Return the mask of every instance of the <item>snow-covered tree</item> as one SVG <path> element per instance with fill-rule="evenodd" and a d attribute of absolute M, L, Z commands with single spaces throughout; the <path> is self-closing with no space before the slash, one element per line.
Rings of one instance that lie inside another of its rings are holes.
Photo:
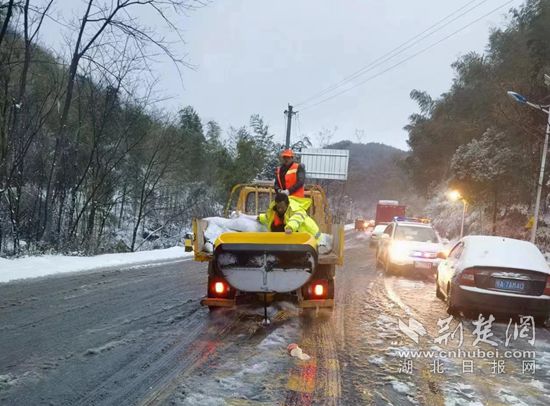
<path fill-rule="evenodd" d="M 473 140 L 457 149 L 451 161 L 452 178 L 451 185 L 459 188 L 466 200 L 472 203 L 482 204 L 490 201 L 492 208 L 493 233 L 496 233 L 496 228 L 499 205 L 511 205 L 517 197 L 518 190 L 512 186 L 518 183 L 518 175 L 524 172 L 525 161 L 506 133 L 490 128 L 478 139 Z"/>

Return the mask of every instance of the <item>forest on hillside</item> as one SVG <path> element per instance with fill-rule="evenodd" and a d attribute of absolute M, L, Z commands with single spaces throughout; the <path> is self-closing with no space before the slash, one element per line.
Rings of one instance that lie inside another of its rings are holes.
<path fill-rule="evenodd" d="M 415 189 L 409 178 L 403 164 L 409 153 L 405 151 L 384 144 L 371 142 L 367 143 L 354 142 L 345 140 L 328 145 L 327 148 L 349 150 L 348 178 L 344 185 L 340 186 L 342 194 L 346 196 L 351 207 L 351 220 L 358 217 L 373 219 L 375 215 L 376 205 L 379 200 L 396 200 L 407 206 L 409 215 L 422 215 L 426 201 Z M 334 189 L 338 185 L 333 185 Z"/>
<path fill-rule="evenodd" d="M 248 122 L 237 128 L 222 129 L 216 121 L 204 121 L 193 107 L 184 103 L 175 115 L 155 108 L 159 97 L 149 62 L 162 53 L 181 69 L 189 68 L 168 43 L 135 17 L 145 10 L 156 14 L 167 27 L 174 27 L 166 8 L 187 12 L 203 5 L 202 1 L 186 0 L 96 2 L 88 1 L 81 17 L 72 21 L 57 21 L 67 40 L 65 48 L 49 49 L 38 41 L 45 20 L 59 15 L 53 0 L 0 0 L 0 256 L 53 252 L 98 253 L 170 246 L 179 241 L 194 216 L 219 215 L 232 185 L 257 179 L 271 179 L 281 145 L 261 116 L 253 113 Z M 505 94 L 509 89 L 523 94 L 535 103 L 550 104 L 550 89 L 544 84 L 544 74 L 550 72 L 550 1 L 528 0 L 521 8 L 510 10 L 507 25 L 491 32 L 485 53 L 467 53 L 453 64 L 456 74 L 450 89 L 435 98 L 421 90 L 412 90 L 411 97 L 418 102 L 419 112 L 411 115 L 407 128 L 410 151 L 402 151 L 380 144 L 343 141 L 322 146 L 351 150 L 348 182 L 320 182 L 328 188 L 337 218 L 341 220 L 357 215 L 370 216 L 378 199 L 397 199 L 410 206 L 410 214 L 431 216 L 446 235 L 458 234 L 462 204 L 449 202 L 444 193 L 453 187 L 460 190 L 468 204 L 466 231 L 525 237 L 535 195 L 547 115 L 511 101 Z M 550 246 L 550 233 L 543 217 L 538 243 Z M 542 211 L 547 214 L 549 185 L 544 182 Z M 294 147 L 311 146 L 309 139 L 302 136 Z"/>
<path fill-rule="evenodd" d="M 77 21 L 58 21 L 59 27 L 70 40 L 64 49 L 48 49 L 38 41 L 44 21 L 57 15 L 56 2 L 49 0 L 0 0 L 0 255 L 7 256 L 53 252 L 88 254 L 166 247 L 180 242 L 193 217 L 220 215 L 233 185 L 258 179 L 272 179 L 282 146 L 260 115 L 254 114 L 241 127 L 224 129 L 215 121 L 204 122 L 192 106 L 183 105 L 176 115 L 154 109 L 158 98 L 155 74 L 148 67 L 157 54 L 163 54 L 181 69 L 189 68 L 166 41 L 135 17 L 145 10 L 157 14 L 168 27 L 174 27 L 167 10 L 189 12 L 204 5 L 201 1 L 185 0 L 97 2 L 87 1 L 88 6 Z M 401 190 L 403 175 L 395 165 L 394 154 L 404 152 L 382 145 L 345 142 L 329 145 L 333 132 L 322 129 L 319 135 L 321 147 L 351 149 L 350 178 L 347 183 L 311 180 L 327 187 L 336 220 L 342 221 L 361 211 L 370 211 L 377 196 L 371 192 L 393 195 Z M 306 136 L 294 133 L 292 147 L 298 150 L 312 145 Z"/>
<path fill-rule="evenodd" d="M 532 212 L 541 160 L 547 115 L 540 111 L 515 102 L 507 96 L 507 91 L 519 92 L 535 104 L 550 105 L 550 89 L 545 83 L 543 74 L 550 74 L 550 3 L 546 0 L 527 0 L 521 8 L 510 10 L 507 25 L 490 33 L 486 50 L 483 54 L 473 53 L 465 54 L 454 63 L 455 77 L 449 90 L 436 98 L 420 90 L 412 90 L 411 97 L 418 102 L 419 113 L 411 115 L 408 126 L 410 153 L 405 160 L 405 166 L 418 193 L 432 199 L 427 211 L 448 231 L 457 234 L 462 204 L 448 202 L 444 192 L 450 189 L 458 189 L 466 200 L 468 207 L 467 231 L 519 237 L 525 237 L 528 233 L 525 227 Z M 548 212 L 548 177 L 550 170 L 546 164 L 541 207 L 544 215 Z M 547 225 L 543 219 L 537 241 L 544 246 L 550 243 Z"/>
<path fill-rule="evenodd" d="M 171 48 L 148 27 L 139 25 L 136 13 L 145 8 L 160 15 L 168 27 L 174 23 L 166 17 L 166 8 L 188 11 L 202 4 L 197 1 L 164 1 L 97 3 L 87 2 L 88 7 L 76 23 L 64 22 L 59 26 L 71 40 L 67 49 L 48 50 L 37 42 L 44 20 L 56 15 L 55 1 L 0 1 L 0 255 L 12 255 L 53 251 L 89 253 L 133 250 L 173 244 L 181 238 L 192 217 L 218 214 L 233 184 L 272 176 L 280 146 L 273 141 L 274 136 L 259 115 L 252 115 L 249 123 L 223 131 L 215 121 L 202 122 L 197 112 L 190 106 L 183 106 L 176 115 L 154 110 L 156 99 L 154 73 L 149 70 L 149 63 L 158 53 L 163 53 L 182 69 L 186 69 L 185 62 L 177 57 Z M 61 55 L 72 55 L 68 61 Z"/>

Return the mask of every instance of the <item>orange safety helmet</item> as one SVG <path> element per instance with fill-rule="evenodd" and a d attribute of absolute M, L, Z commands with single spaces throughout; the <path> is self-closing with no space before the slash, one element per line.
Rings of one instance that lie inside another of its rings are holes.
<path fill-rule="evenodd" d="M 294 157 L 294 151 L 293 153 L 292 149 L 286 149 L 281 152 L 281 157 Z"/>

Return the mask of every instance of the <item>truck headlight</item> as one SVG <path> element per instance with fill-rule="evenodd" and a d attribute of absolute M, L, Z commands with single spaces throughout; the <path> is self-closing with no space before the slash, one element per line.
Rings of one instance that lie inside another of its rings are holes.
<path fill-rule="evenodd" d="M 408 258 L 410 253 L 408 248 L 407 247 L 400 244 L 392 244 L 389 250 L 390 258 L 395 261 L 404 260 Z"/>

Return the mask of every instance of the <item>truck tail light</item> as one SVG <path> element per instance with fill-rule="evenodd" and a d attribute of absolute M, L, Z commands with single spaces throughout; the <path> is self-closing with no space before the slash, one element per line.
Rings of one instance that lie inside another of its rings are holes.
<path fill-rule="evenodd" d="M 314 295 L 317 296 L 323 296 L 324 292 L 324 286 L 321 284 L 316 284 L 314 287 Z"/>
<path fill-rule="evenodd" d="M 315 280 L 309 285 L 308 290 L 308 295 L 309 299 L 317 299 L 315 300 L 327 298 L 328 293 L 328 281 L 326 280 Z"/>
<path fill-rule="evenodd" d="M 465 270 L 460 274 L 459 280 L 459 284 L 463 286 L 470 286 L 475 287 L 475 270 L 474 268 L 470 268 Z"/>
<path fill-rule="evenodd" d="M 550 276 L 548 276 L 547 279 L 545 287 L 543 294 L 546 295 L 550 296 Z"/>
<path fill-rule="evenodd" d="M 225 287 L 223 282 L 215 282 L 214 287 L 214 289 L 215 293 L 219 294 L 223 294 L 225 290 Z"/>
<path fill-rule="evenodd" d="M 231 293 L 231 288 L 228 283 L 224 280 L 220 278 L 216 278 L 210 281 L 209 288 L 209 297 L 222 298 L 226 298 L 231 297 L 232 291 Z"/>

